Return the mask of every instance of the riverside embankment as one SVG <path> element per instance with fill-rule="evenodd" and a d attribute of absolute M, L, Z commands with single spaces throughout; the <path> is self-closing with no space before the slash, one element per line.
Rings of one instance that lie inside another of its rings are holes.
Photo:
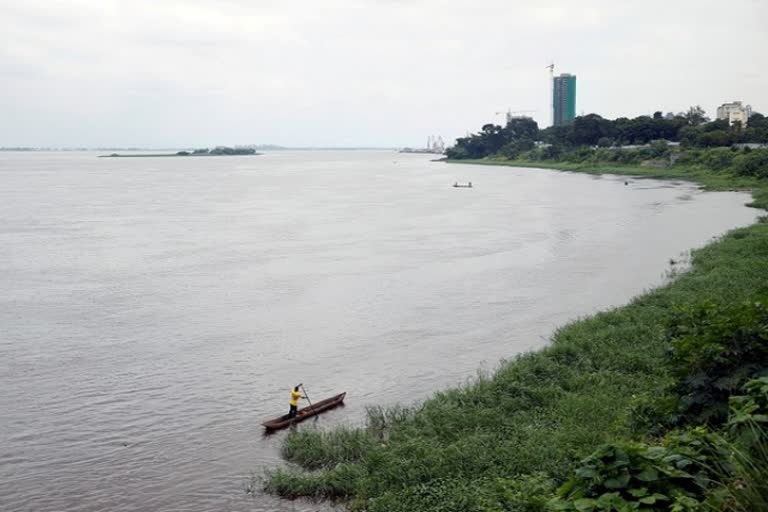
<path fill-rule="evenodd" d="M 283 444 L 283 457 L 301 467 L 272 471 L 265 483 L 266 490 L 284 496 L 342 497 L 350 508 L 374 511 L 501 510 L 542 510 L 557 488 L 578 467 L 578 461 L 604 443 L 620 440 L 647 440 L 658 434 L 652 419 L 642 417 L 645 406 L 668 399 L 673 379 L 667 362 L 670 346 L 668 326 L 678 310 L 704 303 L 733 304 L 752 299 L 768 291 L 768 224 L 760 223 L 733 230 L 692 254 L 690 269 L 676 276 L 671 282 L 639 296 L 626 305 L 566 324 L 555 332 L 548 347 L 506 361 L 493 375 L 482 376 L 462 387 L 438 392 L 423 403 L 392 409 L 371 408 L 364 428 L 323 431 L 304 429 L 292 433 Z M 741 178 L 702 170 L 670 170 L 615 166 L 595 168 L 550 164 L 553 169 L 697 181 L 711 190 L 752 190 L 755 206 L 765 207 L 766 184 L 761 180 Z M 543 167 L 540 163 L 484 161 L 470 163 L 501 165 Z"/>

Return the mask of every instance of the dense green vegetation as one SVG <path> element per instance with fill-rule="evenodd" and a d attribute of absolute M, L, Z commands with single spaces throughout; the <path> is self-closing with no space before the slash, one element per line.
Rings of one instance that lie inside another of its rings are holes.
<path fill-rule="evenodd" d="M 761 223 L 733 232 L 693 254 L 691 270 L 665 286 L 640 297 L 628 305 L 565 326 L 555 333 L 550 347 L 503 364 L 493 376 L 483 376 L 463 388 L 439 392 L 431 399 L 410 408 L 371 409 L 365 427 L 327 432 L 301 428 L 288 436 L 282 455 L 295 465 L 270 472 L 264 488 L 285 497 L 308 496 L 344 498 L 351 509 L 376 511 L 525 510 L 704 510 L 707 506 L 727 510 L 751 510 L 743 504 L 766 498 L 765 420 L 768 416 L 768 384 L 750 399 L 741 399 L 741 412 L 731 417 L 751 426 L 753 443 L 764 451 L 748 448 L 721 411 L 733 392 L 768 369 L 765 344 L 768 327 L 761 298 L 768 289 L 768 224 Z"/>
<path fill-rule="evenodd" d="M 633 119 L 621 118 L 610 120 L 594 114 L 577 117 L 572 123 L 561 126 L 554 126 L 541 130 L 532 118 L 514 118 L 504 127 L 493 124 L 485 124 L 479 133 L 457 139 L 455 145 L 447 150 L 446 154 L 449 159 L 475 159 L 495 156 L 513 159 L 538 146 L 541 150 L 533 159 L 558 160 L 564 155 L 577 150 L 604 148 L 613 148 L 613 154 L 628 145 L 645 145 L 655 141 L 679 142 L 683 148 L 699 148 L 728 147 L 740 143 L 768 143 L 768 118 L 756 112 L 749 118 L 746 129 L 737 123 L 730 127 L 727 121 L 719 120 L 710 122 L 701 107 L 693 107 L 685 114 L 666 117 L 659 111 L 650 116 L 640 116 Z M 618 160 L 626 163 L 619 155 Z"/>

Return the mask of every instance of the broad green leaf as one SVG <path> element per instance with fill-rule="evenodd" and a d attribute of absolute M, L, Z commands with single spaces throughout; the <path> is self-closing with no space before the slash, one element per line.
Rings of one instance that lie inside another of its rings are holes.
<path fill-rule="evenodd" d="M 582 512 L 593 511 L 595 507 L 595 500 L 587 498 L 583 498 L 577 500 L 573 502 L 574 507 L 578 512 Z"/>
<path fill-rule="evenodd" d="M 573 509 L 570 502 L 563 500 L 559 498 L 554 498 L 556 499 L 551 500 L 547 503 L 547 507 L 549 510 L 560 511 L 568 511 Z"/>
<path fill-rule="evenodd" d="M 630 480 L 630 474 L 625 474 L 613 478 L 607 479 L 604 484 L 606 488 L 613 489 L 621 489 L 626 487 Z"/>
<path fill-rule="evenodd" d="M 593 478 L 598 475 L 598 471 L 591 467 L 582 467 L 575 472 L 576 476 L 583 478 Z"/>
<path fill-rule="evenodd" d="M 652 495 L 644 497 L 638 500 L 641 504 L 647 504 L 651 505 L 656 503 L 658 501 L 668 501 L 669 499 L 668 497 L 661 494 L 656 493 Z"/>
<path fill-rule="evenodd" d="M 606 493 L 602 495 L 596 500 L 596 504 L 599 510 L 611 510 L 619 507 L 627 503 L 622 498 L 618 492 L 613 492 L 611 493 Z"/>
<path fill-rule="evenodd" d="M 659 474 L 657 470 L 653 468 L 647 468 L 634 476 L 639 480 L 646 482 L 650 482 L 658 480 Z"/>

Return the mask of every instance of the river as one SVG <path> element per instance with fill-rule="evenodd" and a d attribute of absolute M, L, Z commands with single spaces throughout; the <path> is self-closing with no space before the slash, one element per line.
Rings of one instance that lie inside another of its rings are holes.
<path fill-rule="evenodd" d="M 553 329 L 569 320 L 619 304 L 663 281 L 673 259 L 734 227 L 752 223 L 760 212 L 745 207 L 746 193 L 703 193 L 696 185 L 503 167 L 435 163 L 427 156 L 382 151 L 287 151 L 240 157 L 98 159 L 92 152 L 0 152 L 0 480 L 1 511 L 216 511 L 316 510 L 316 506 L 243 492 L 250 475 L 278 463 L 281 434 L 263 438 L 259 421 L 287 412 L 289 389 L 302 381 L 314 401 L 347 390 L 347 406 L 325 414 L 307 428 L 360 423 L 367 405 L 410 403 L 496 367 L 502 358 L 544 346 Z M 452 188 L 454 181 L 473 181 L 474 188 Z"/>

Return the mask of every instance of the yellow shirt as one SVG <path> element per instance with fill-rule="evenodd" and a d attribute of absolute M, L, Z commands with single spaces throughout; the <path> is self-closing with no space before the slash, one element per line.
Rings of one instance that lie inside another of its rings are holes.
<path fill-rule="evenodd" d="M 291 390 L 291 396 L 290 405 L 295 406 L 299 405 L 298 404 L 299 398 L 301 398 L 301 393 L 294 390 Z"/>

